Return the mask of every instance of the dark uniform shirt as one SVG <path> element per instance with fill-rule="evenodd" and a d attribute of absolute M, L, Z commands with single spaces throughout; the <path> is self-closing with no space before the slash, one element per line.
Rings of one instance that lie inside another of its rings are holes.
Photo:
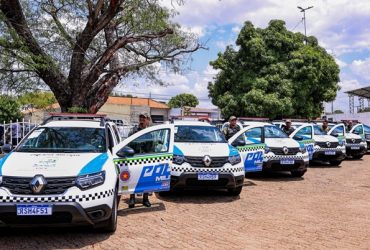
<path fill-rule="evenodd" d="M 292 127 L 289 128 L 289 129 L 285 126 L 283 126 L 282 130 L 288 135 L 289 135 L 294 132 L 294 128 Z"/>
<path fill-rule="evenodd" d="M 235 127 L 230 127 L 230 125 L 229 125 L 224 128 L 223 132 L 226 138 L 227 141 L 229 139 L 238 132 L 240 131 L 240 127 L 237 125 L 233 126 Z"/>

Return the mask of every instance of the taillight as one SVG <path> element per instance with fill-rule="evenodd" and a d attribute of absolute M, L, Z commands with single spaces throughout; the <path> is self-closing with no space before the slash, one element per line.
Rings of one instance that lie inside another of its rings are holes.
<path fill-rule="evenodd" d="M 122 171 L 120 175 L 120 179 L 123 181 L 125 181 L 129 180 L 130 176 L 130 172 L 128 171 Z"/>

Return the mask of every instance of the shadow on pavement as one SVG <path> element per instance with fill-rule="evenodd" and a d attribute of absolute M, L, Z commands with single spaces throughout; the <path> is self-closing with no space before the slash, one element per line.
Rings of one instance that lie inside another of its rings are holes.
<path fill-rule="evenodd" d="M 31 228 L 1 228 L 0 233 L 1 237 L 6 240 L 2 244 L 2 248 L 6 249 L 9 243 L 12 249 L 14 247 L 14 243 L 20 247 L 25 246 L 30 249 L 66 249 L 64 248 L 73 249 L 78 249 L 97 244 L 108 239 L 112 235 L 109 233 L 103 233 L 96 229 L 89 227 L 74 227 L 58 228 L 36 227 Z"/>
<path fill-rule="evenodd" d="M 340 166 L 344 163 L 339 164 L 341 165 L 336 166 L 329 165 L 331 164 L 328 162 L 310 162 L 309 168 L 340 168 L 343 166 Z"/>
<path fill-rule="evenodd" d="M 182 203 L 205 204 L 210 204 L 219 203 L 232 202 L 240 199 L 240 196 L 234 196 L 230 195 L 227 191 L 223 190 L 209 190 L 205 189 L 203 190 L 179 190 L 167 192 L 156 193 L 157 198 L 164 201 L 178 203 Z"/>
<path fill-rule="evenodd" d="M 282 172 L 278 171 L 280 172 L 262 172 L 248 173 L 246 174 L 246 178 L 249 179 L 261 181 L 281 182 L 294 181 L 302 181 L 305 179 L 302 177 L 293 177 L 290 172 Z M 245 182 L 248 182 L 248 180 L 245 180 Z"/>
<path fill-rule="evenodd" d="M 136 204 L 134 208 L 128 208 L 127 202 L 128 198 L 127 200 L 122 200 L 120 204 L 120 207 L 118 211 L 118 216 L 127 216 L 127 215 L 143 213 L 150 212 L 148 213 L 162 211 L 166 210 L 165 205 L 162 203 L 152 203 L 152 206 L 150 207 L 149 208 L 142 205 L 141 202 Z"/>

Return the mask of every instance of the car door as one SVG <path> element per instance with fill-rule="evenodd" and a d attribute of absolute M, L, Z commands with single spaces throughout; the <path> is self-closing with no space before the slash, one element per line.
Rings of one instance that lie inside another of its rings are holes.
<path fill-rule="evenodd" d="M 365 132 L 363 124 L 358 124 L 354 126 L 350 131 L 350 133 L 353 133 L 361 136 L 362 139 L 365 139 Z"/>
<path fill-rule="evenodd" d="M 173 154 L 174 136 L 174 129 L 173 125 L 156 125 L 140 131 L 129 137 L 114 147 L 113 154 L 114 158 L 114 162 L 120 174 L 119 179 L 119 194 L 128 194 L 149 192 L 168 191 L 170 187 L 170 174 Z"/>
<path fill-rule="evenodd" d="M 343 124 L 339 124 L 337 125 L 336 125 L 329 130 L 328 134 L 338 138 L 338 140 L 340 144 L 341 144 L 343 140 L 345 144 L 346 139 L 345 141 L 346 132 L 345 125 Z"/>
<path fill-rule="evenodd" d="M 263 160 L 265 147 L 264 140 L 263 126 L 248 126 L 243 129 L 236 134 L 231 138 L 229 140 L 229 144 L 237 148 L 239 152 L 244 163 L 245 172 L 253 172 L 262 171 Z"/>
<path fill-rule="evenodd" d="M 309 160 L 313 160 L 312 159 L 314 152 L 314 148 L 315 142 L 313 138 L 314 133 L 313 128 L 314 127 L 310 124 L 304 124 L 297 128 L 289 137 L 292 138 L 297 141 L 303 146 L 305 147 L 307 151 L 309 156 Z"/>

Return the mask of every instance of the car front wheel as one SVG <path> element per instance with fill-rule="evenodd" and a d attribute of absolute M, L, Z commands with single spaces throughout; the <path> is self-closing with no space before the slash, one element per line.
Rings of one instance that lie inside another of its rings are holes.
<path fill-rule="evenodd" d="M 240 194 L 242 190 L 242 186 L 238 186 L 240 187 L 232 188 L 228 189 L 228 193 L 233 196 L 237 196 L 240 195 Z"/>
<path fill-rule="evenodd" d="M 117 194 L 117 190 L 116 188 L 114 195 L 111 215 L 108 220 L 103 223 L 106 224 L 102 227 L 101 228 L 102 231 L 109 233 L 113 233 L 116 231 L 117 225 L 117 221 L 118 203 L 118 199 L 120 198 Z"/>
<path fill-rule="evenodd" d="M 295 171 L 291 171 L 291 175 L 294 177 L 302 177 L 305 173 L 307 171 L 303 170 L 293 170 Z"/>

